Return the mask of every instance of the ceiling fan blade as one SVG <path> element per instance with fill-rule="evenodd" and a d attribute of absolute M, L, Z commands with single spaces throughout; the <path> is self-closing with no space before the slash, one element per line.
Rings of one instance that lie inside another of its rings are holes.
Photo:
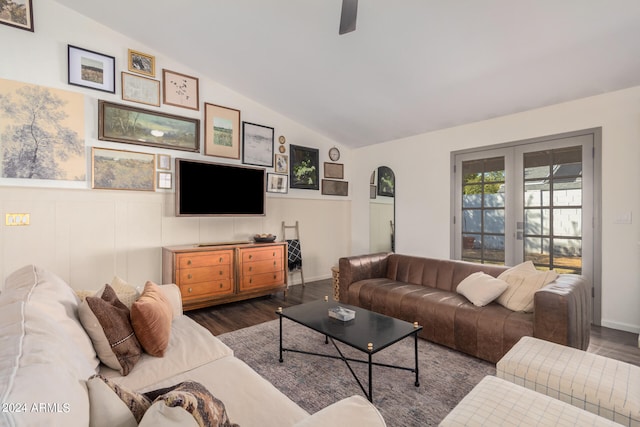
<path fill-rule="evenodd" d="M 358 0 L 343 0 L 342 7 L 340 26 L 339 33 L 340 35 L 348 33 L 354 31 L 356 28 L 356 22 L 357 12 Z"/>

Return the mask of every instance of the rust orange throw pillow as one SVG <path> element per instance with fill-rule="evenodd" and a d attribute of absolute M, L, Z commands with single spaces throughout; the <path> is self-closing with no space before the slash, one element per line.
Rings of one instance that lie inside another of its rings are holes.
<path fill-rule="evenodd" d="M 145 352 L 153 356 L 162 357 L 168 347 L 171 329 L 172 317 L 172 310 L 169 301 L 163 294 L 158 285 L 148 280 L 143 292 L 136 302 L 131 306 L 131 322 L 136 336 Z"/>

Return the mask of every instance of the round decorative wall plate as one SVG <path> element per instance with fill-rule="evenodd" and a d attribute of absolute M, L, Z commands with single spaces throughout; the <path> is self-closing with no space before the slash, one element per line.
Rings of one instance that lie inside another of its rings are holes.
<path fill-rule="evenodd" d="M 279 152 L 281 153 L 285 153 L 286 151 L 286 150 L 285 146 L 281 145 L 280 147 L 279 145 Z"/>
<path fill-rule="evenodd" d="M 278 137 L 280 138 L 278 139 L 280 144 L 284 144 L 286 141 L 286 140 L 285 136 L 282 135 Z"/>
<path fill-rule="evenodd" d="M 329 157 L 332 161 L 336 161 L 339 160 L 340 156 L 340 152 L 337 147 L 332 147 L 329 151 Z"/>

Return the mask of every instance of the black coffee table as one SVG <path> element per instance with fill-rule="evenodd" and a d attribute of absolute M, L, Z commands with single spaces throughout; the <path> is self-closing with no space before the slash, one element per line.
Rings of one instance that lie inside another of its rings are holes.
<path fill-rule="evenodd" d="M 279 361 L 283 363 L 283 352 L 287 351 L 343 360 L 369 401 L 373 402 L 372 393 L 372 365 L 405 370 L 415 373 L 415 386 L 419 387 L 418 356 L 418 333 L 423 327 L 357 307 L 330 301 L 326 299 L 276 310 L 280 320 L 280 354 Z M 283 318 L 286 318 L 313 330 L 325 335 L 325 343 L 331 341 L 340 356 L 306 351 L 283 347 Z M 372 358 L 374 354 L 412 335 L 414 339 L 415 367 L 406 367 L 372 362 Z M 328 309 L 338 306 L 350 309 L 356 312 L 354 319 L 347 321 L 338 320 L 328 316 Z M 364 363 L 368 364 L 368 393 L 352 368 L 350 362 Z M 366 360 L 355 359 L 344 356 L 335 341 L 341 342 L 364 353 L 368 356 Z"/>

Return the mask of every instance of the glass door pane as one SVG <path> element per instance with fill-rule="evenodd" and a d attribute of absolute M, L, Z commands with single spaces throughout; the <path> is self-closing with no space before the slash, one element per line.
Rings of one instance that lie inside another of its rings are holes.
<path fill-rule="evenodd" d="M 484 263 L 505 264 L 505 161 L 503 156 L 483 159 L 476 159 L 462 162 L 461 236 L 462 260 Z"/>
<path fill-rule="evenodd" d="M 576 146 L 523 153 L 524 207 L 524 226 L 523 230 L 524 248 L 524 260 L 532 260 L 538 269 L 554 269 L 560 273 L 582 273 L 582 146 Z"/>

